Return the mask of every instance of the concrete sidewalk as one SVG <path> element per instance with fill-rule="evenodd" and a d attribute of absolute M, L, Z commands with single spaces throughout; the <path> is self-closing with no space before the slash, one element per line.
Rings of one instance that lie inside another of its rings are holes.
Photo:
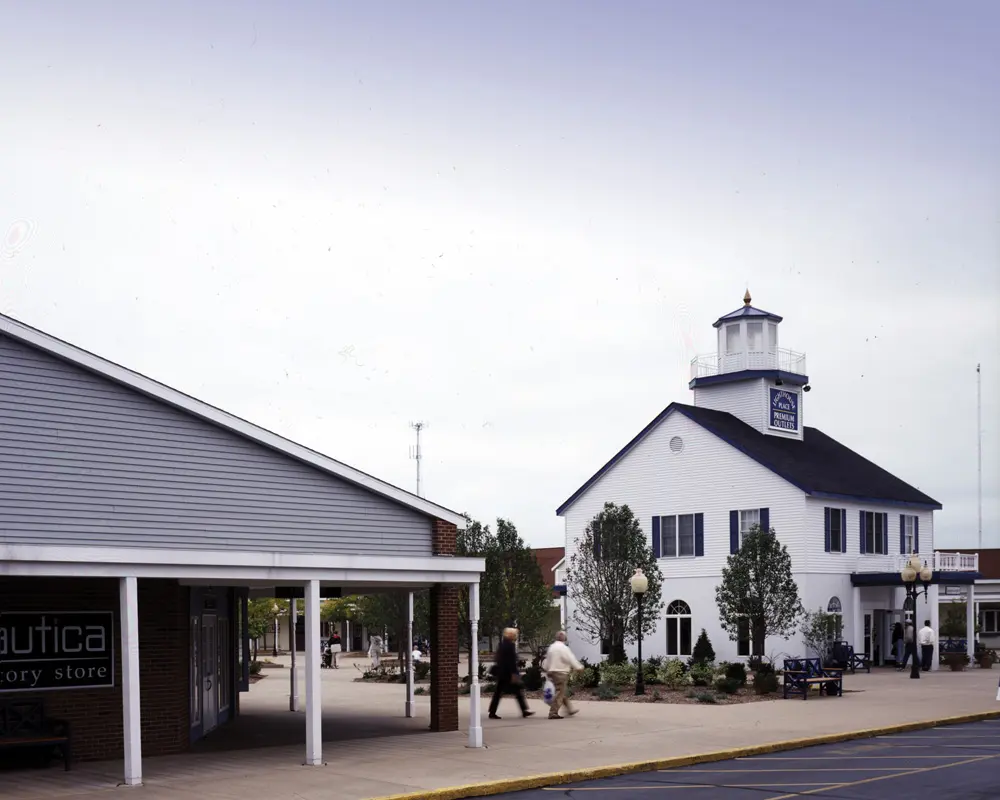
<path fill-rule="evenodd" d="M 997 670 L 925 673 L 919 682 L 893 671 L 846 676 L 844 697 L 781 700 L 725 706 L 581 702 L 579 716 L 551 722 L 542 713 L 525 720 L 514 714 L 514 700 L 505 698 L 500 721 L 484 720 L 485 749 L 466 749 L 467 703 L 462 702 L 462 733 L 429 734 L 429 700 L 417 696 L 417 720 L 403 718 L 403 686 L 351 684 L 359 673 L 352 667 L 335 671 L 323 670 L 325 767 L 301 767 L 304 751 L 304 715 L 287 711 L 287 670 L 275 670 L 256 685 L 244 702 L 245 728 L 257 732 L 249 739 L 233 736 L 234 751 L 210 743 L 187 755 L 145 759 L 143 799 L 171 800 L 196 796 L 212 799 L 266 797 L 276 800 L 354 800 L 473 783 L 715 751 L 926 720 L 1000 710 L 996 700 Z M 105 798 L 114 793 L 122 765 L 118 761 L 80 765 L 68 774 L 56 769 L 8 773 L 0 776 L 0 797 L 11 800 L 64 797 Z M 260 747 L 266 742 L 282 742 L 278 746 Z"/>

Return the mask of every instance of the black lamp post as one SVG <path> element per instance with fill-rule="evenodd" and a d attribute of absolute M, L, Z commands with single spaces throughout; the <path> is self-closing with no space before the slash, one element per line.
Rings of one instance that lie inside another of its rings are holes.
<path fill-rule="evenodd" d="M 913 554 L 899 573 L 905 588 L 907 597 L 904 607 L 909 609 L 911 616 L 911 622 L 913 640 L 911 654 L 913 658 L 910 675 L 910 679 L 920 679 L 920 673 L 917 653 L 916 624 L 916 599 L 922 593 L 926 597 L 928 588 L 933 576 L 932 568 L 924 564 L 919 555 Z M 920 587 L 916 586 L 919 580 Z"/>
<path fill-rule="evenodd" d="M 638 611 L 638 663 L 636 677 L 635 695 L 641 695 L 645 693 L 642 652 L 643 626 L 643 619 L 642 615 L 644 596 L 648 589 L 648 580 L 640 568 L 636 570 L 630 581 L 632 591 L 636 599 Z"/>
<path fill-rule="evenodd" d="M 273 656 L 273 658 L 278 658 L 278 646 L 279 628 L 278 619 L 280 611 L 279 607 L 276 602 L 273 606 L 274 624 Z"/>

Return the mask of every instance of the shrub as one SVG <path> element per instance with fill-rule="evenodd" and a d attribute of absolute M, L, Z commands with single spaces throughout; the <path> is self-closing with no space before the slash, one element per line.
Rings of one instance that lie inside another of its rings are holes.
<path fill-rule="evenodd" d="M 734 662 L 727 665 L 725 672 L 726 678 L 737 681 L 740 686 L 746 685 L 747 679 L 747 673 L 745 665 L 739 662 Z"/>
<path fill-rule="evenodd" d="M 619 691 L 615 686 L 605 683 L 601 683 L 597 688 L 595 693 L 598 700 L 612 700 L 619 696 Z"/>
<path fill-rule="evenodd" d="M 772 670 L 755 673 L 753 687 L 757 695 L 762 695 L 774 693 L 778 690 L 779 684 L 777 675 Z"/>
<path fill-rule="evenodd" d="M 415 696 L 416 695 L 421 695 L 429 693 L 425 688 L 426 687 L 416 687 L 414 691 Z"/>
<path fill-rule="evenodd" d="M 645 661 L 643 665 L 643 676 L 644 682 L 648 685 L 656 685 L 662 683 L 659 675 L 659 671 L 663 661 L 662 657 L 656 657 Z"/>
<path fill-rule="evenodd" d="M 657 675 L 658 681 L 668 688 L 675 690 L 680 688 L 689 684 L 690 680 L 685 666 L 683 662 L 677 659 L 671 659 L 662 664 L 657 671 Z"/>
<path fill-rule="evenodd" d="M 522 674 L 522 682 L 526 690 L 531 691 L 536 691 L 541 689 L 544 684 L 544 678 L 540 666 L 530 666 Z"/>
<path fill-rule="evenodd" d="M 710 704 L 716 704 L 717 701 L 715 695 L 707 692 L 696 694 L 696 698 L 699 703 Z"/>
<path fill-rule="evenodd" d="M 696 662 L 690 669 L 690 677 L 694 686 L 706 686 L 710 685 L 714 678 L 714 669 L 709 663 Z"/>
<path fill-rule="evenodd" d="M 654 690 L 650 697 L 650 702 L 658 702 L 662 700 L 662 696 L 658 690 Z"/>
<path fill-rule="evenodd" d="M 257 675 L 261 673 L 263 664 L 259 661 L 255 660 L 251 662 L 249 670 L 251 675 Z"/>
<path fill-rule="evenodd" d="M 471 694 L 471 683 L 466 683 L 460 687 L 458 691 L 459 695 L 467 695 Z"/>
<path fill-rule="evenodd" d="M 632 665 L 627 663 L 623 664 L 615 664 L 605 663 L 601 665 L 600 674 L 601 682 L 614 686 L 624 686 L 635 682 L 636 676 L 636 668 Z"/>
<path fill-rule="evenodd" d="M 415 662 L 414 669 L 415 680 L 425 680 L 429 676 L 431 667 L 430 663 L 425 661 Z"/>
<path fill-rule="evenodd" d="M 596 688 L 599 684 L 601 679 L 600 672 L 597 666 L 587 664 L 587 662 L 582 660 L 585 668 L 581 671 L 571 673 L 569 681 L 570 686 L 592 689 Z"/>
<path fill-rule="evenodd" d="M 706 630 L 703 628 L 697 640 L 690 660 L 691 664 L 704 663 L 713 663 L 715 660 L 715 653 L 707 634 Z"/>
<path fill-rule="evenodd" d="M 751 656 L 748 660 L 747 665 L 750 671 L 755 674 L 766 673 L 774 673 L 775 669 L 773 663 L 761 656 Z"/>
<path fill-rule="evenodd" d="M 718 692 L 731 695 L 737 693 L 742 684 L 738 680 L 726 677 L 716 678 L 714 683 L 714 687 Z"/>

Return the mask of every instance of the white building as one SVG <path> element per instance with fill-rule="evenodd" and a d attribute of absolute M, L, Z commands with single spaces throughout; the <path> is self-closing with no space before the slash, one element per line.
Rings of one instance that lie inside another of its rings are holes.
<path fill-rule="evenodd" d="M 905 594 L 899 572 L 911 553 L 924 553 L 935 574 L 927 593 L 917 601 L 917 628 L 927 619 L 938 628 L 938 587 L 943 583 L 972 588 L 977 576 L 977 556 L 933 552 L 933 513 L 941 504 L 815 428 L 804 426 L 803 401 L 810 388 L 803 354 L 778 347 L 781 317 L 753 307 L 747 292 L 743 307 L 716 320 L 717 353 L 692 360 L 693 405 L 671 403 L 556 510 L 565 519 L 567 567 L 589 522 L 607 502 L 628 505 L 647 532 L 664 578 L 662 596 L 665 614 L 653 636 L 644 638 L 644 655 L 688 656 L 702 627 L 706 630 L 719 660 L 737 660 L 751 654 L 749 632 L 733 642 L 721 627 L 714 593 L 723 567 L 753 523 L 772 528 L 788 549 L 805 609 L 822 609 L 841 615 L 842 636 L 876 665 L 893 662 L 890 644 L 893 623 L 903 620 Z M 607 643 L 585 641 L 573 624 L 572 580 L 567 588 L 569 627 L 577 654 L 596 660 L 607 653 Z M 777 658 L 807 655 L 798 632 L 790 640 L 768 639 L 763 652 Z"/>

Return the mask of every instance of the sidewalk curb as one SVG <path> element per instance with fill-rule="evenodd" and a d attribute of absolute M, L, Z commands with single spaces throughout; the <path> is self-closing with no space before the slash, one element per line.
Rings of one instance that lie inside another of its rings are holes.
<path fill-rule="evenodd" d="M 376 797 L 370 800 L 461 800 L 611 777 L 715 762 L 868 738 L 927 729 L 939 726 L 1000 719 L 1000 711 L 988 711 L 949 717 L 824 735 L 802 739 L 791 740 L 691 755 L 558 772 L 472 784 Z"/>

